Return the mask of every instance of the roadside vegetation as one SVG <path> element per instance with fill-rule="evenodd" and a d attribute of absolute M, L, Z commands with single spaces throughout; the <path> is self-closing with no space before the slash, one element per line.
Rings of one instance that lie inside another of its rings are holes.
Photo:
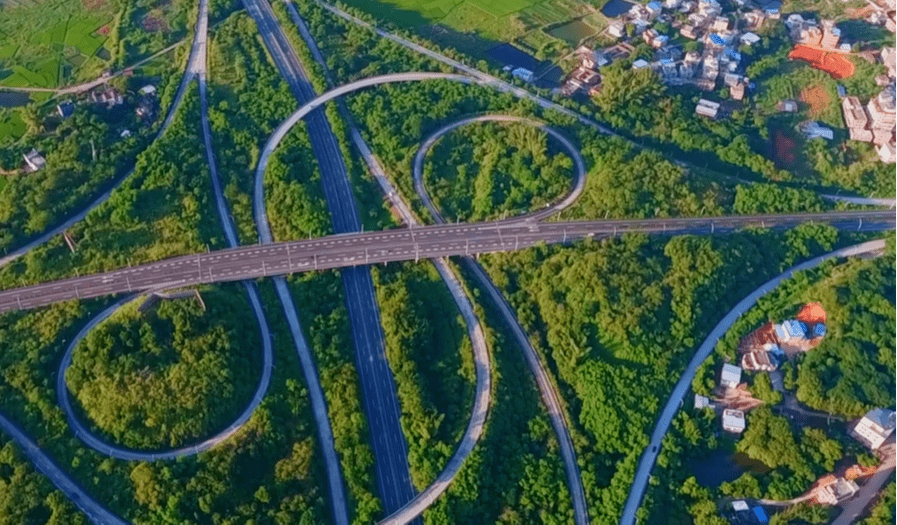
<path fill-rule="evenodd" d="M 252 196 L 255 171 L 260 151 L 272 132 L 290 113 L 296 102 L 286 83 L 269 59 L 253 20 L 246 13 L 236 13 L 230 16 L 211 32 L 209 55 L 209 118 L 217 167 L 224 187 L 224 192 L 232 211 L 239 238 L 244 243 L 256 242 L 258 236 L 252 212 Z M 303 124 L 296 131 L 290 134 L 271 159 L 266 175 L 266 193 L 269 215 L 276 221 L 305 216 L 302 212 L 295 214 L 288 210 L 292 206 L 298 206 L 296 191 L 311 191 L 320 187 L 320 182 L 303 186 L 295 181 L 291 187 L 283 180 L 285 167 L 280 159 L 287 155 L 291 162 L 298 154 L 294 150 L 305 152 L 298 166 L 289 166 L 299 170 L 314 169 L 315 163 Z"/>
<path fill-rule="evenodd" d="M 471 344 L 463 318 L 435 268 L 429 264 L 402 263 L 383 267 L 372 267 L 385 338 L 387 357 L 396 381 L 401 410 L 401 422 L 409 448 L 408 457 L 413 482 L 418 491 L 427 488 L 446 465 L 467 426 L 472 407 L 476 379 Z"/>
<path fill-rule="evenodd" d="M 870 515 L 860 522 L 863 525 L 889 525 L 895 522 L 897 511 L 897 497 L 895 497 L 895 483 L 891 482 L 882 489 L 879 501 L 872 507 Z"/>
<path fill-rule="evenodd" d="M 351 520 L 359 525 L 375 521 L 381 514 L 381 505 L 375 489 L 374 464 L 370 430 L 361 403 L 361 392 L 343 285 L 337 271 L 291 274 L 288 281 L 307 342 L 312 352 L 327 405 L 329 418 L 334 437 L 334 446 L 340 458 L 341 471 L 346 487 Z M 272 156 L 265 174 L 267 208 L 274 240 L 298 239 L 329 234 L 332 230 L 317 162 L 312 151 L 305 124 L 298 124 L 287 136 Z M 286 339 L 292 346 L 292 337 Z"/>
<path fill-rule="evenodd" d="M 5 523 L 27 525 L 42 525 L 48 523 L 64 523 L 74 525 L 86 525 L 89 521 L 62 492 L 54 488 L 48 478 L 34 468 L 30 462 L 13 441 L 0 432 L 0 513 Z"/>
<path fill-rule="evenodd" d="M 423 180 L 429 193 L 447 221 L 462 220 L 471 222 L 492 219 L 502 214 L 517 215 L 544 207 L 568 192 L 572 182 L 574 166 L 572 159 L 543 130 L 520 123 L 485 122 L 468 125 L 452 131 L 440 138 L 428 154 L 424 165 Z"/>
<path fill-rule="evenodd" d="M 314 523 L 326 522 L 328 496 L 303 380 L 288 330 L 270 285 L 262 285 L 261 290 L 274 338 L 276 366 L 268 394 L 245 427 L 221 446 L 201 455 L 167 463 L 131 463 L 111 459 L 84 447 L 70 431 L 56 400 L 55 383 L 50 380 L 68 343 L 86 321 L 112 301 L 108 299 L 63 303 L 35 311 L 3 314 L 0 327 L 0 409 L 40 443 L 42 447 L 99 501 L 129 521 L 152 523 L 190 518 L 202 522 L 246 521 L 256 519 Z M 140 156 L 135 172 L 111 198 L 70 231 L 79 249 L 72 255 L 61 239 L 52 240 L 1 271 L 7 287 L 20 284 L 22 279 L 39 280 L 114 267 L 223 246 L 199 129 L 199 106 L 194 85 L 168 133 Z M 182 327 L 183 341 L 137 330 L 150 346 L 164 350 L 195 351 L 199 342 L 222 343 L 221 330 L 243 327 L 232 341 L 232 358 L 258 360 L 257 332 L 245 323 L 256 323 L 244 308 L 245 299 L 233 302 L 223 293 L 218 297 L 222 304 L 207 307 L 241 319 L 236 326 L 212 317 L 206 337 L 190 330 L 200 330 L 203 321 L 180 309 L 188 305 L 162 305 L 192 320 Z M 238 406 L 247 400 L 239 392 L 256 387 L 257 374 L 243 361 L 231 377 L 247 379 L 249 384 L 215 384 L 215 388 L 233 388 Z M 179 382 L 175 376 L 165 387 L 178 386 L 161 405 L 196 395 L 189 381 Z M 205 432 L 197 422 L 186 421 L 178 432 Z M 211 412 L 225 408 L 227 404 L 216 399 L 201 407 Z M 109 366 L 124 373 L 128 368 L 109 361 Z M 148 372 L 162 373 L 154 361 Z M 200 353 L 199 361 L 213 359 Z"/>
<path fill-rule="evenodd" d="M 10 287 L 23 283 L 56 279 L 79 273 L 97 272 L 223 246 L 223 239 L 211 195 L 211 186 L 200 134 L 198 97 L 194 88 L 185 97 L 173 124 L 166 134 L 139 155 L 134 171 L 106 201 L 68 231 L 77 246 L 75 253 L 71 253 L 63 239 L 58 236 L 0 270 L 0 279 Z"/>
<path fill-rule="evenodd" d="M 243 410 L 255 391 L 261 371 L 259 331 L 242 286 L 227 285 L 201 291 L 206 310 L 193 298 L 162 302 L 143 313 L 138 310 L 141 300 L 130 303 L 92 330 L 74 351 L 72 363 L 66 374 L 66 381 L 76 405 L 83 411 L 85 423 L 94 428 L 108 442 L 128 448 L 143 450 L 164 450 L 193 444 L 227 427 Z"/>

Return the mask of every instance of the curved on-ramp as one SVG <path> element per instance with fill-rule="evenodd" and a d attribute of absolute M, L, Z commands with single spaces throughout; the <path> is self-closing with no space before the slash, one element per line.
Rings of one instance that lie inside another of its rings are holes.
<path fill-rule="evenodd" d="M 194 31 L 194 38 L 186 67 L 177 91 L 154 141 L 162 137 L 172 122 L 190 82 L 201 72 L 205 72 L 205 49 L 207 22 L 207 0 L 201 0 L 197 22 Z M 0 257 L 0 268 L 24 255 L 31 250 L 43 244 L 85 218 L 90 212 L 107 200 L 111 195 L 134 171 L 133 167 L 120 177 L 113 181 L 110 187 L 92 201 L 83 209 L 66 219 L 60 224 L 41 234 L 24 245 Z"/>
<path fill-rule="evenodd" d="M 119 459 L 131 461 L 151 461 L 175 459 L 193 455 L 211 449 L 237 432 L 249 419 L 262 400 L 269 385 L 273 367 L 273 354 L 270 333 L 261 308 L 257 293 L 250 291 L 249 296 L 253 309 L 256 313 L 261 333 L 263 362 L 261 378 L 252 399 L 238 418 L 225 429 L 211 437 L 192 445 L 169 450 L 153 452 L 134 450 L 107 443 L 97 436 L 78 419 L 72 406 L 65 378 L 65 373 L 71 364 L 73 353 L 79 342 L 96 326 L 109 317 L 122 306 L 140 296 L 131 296 L 115 303 L 90 320 L 73 339 L 67 349 L 60 364 L 56 382 L 58 400 L 69 424 L 77 437 L 89 447 L 103 454 Z M 255 287 L 250 283 L 243 283 L 249 291 Z"/>
<path fill-rule="evenodd" d="M 473 449 L 482 433 L 488 410 L 491 391 L 491 379 L 490 362 L 483 332 L 470 301 L 457 279 L 444 261 L 435 260 L 434 264 L 448 287 L 467 325 L 474 353 L 477 383 L 472 414 L 465 432 L 455 453 L 435 481 L 402 507 L 381 522 L 388 524 L 406 523 L 417 517 L 445 491 Z M 344 94 L 368 87 L 387 83 L 415 81 L 434 79 L 448 79 L 466 83 L 472 80 L 467 76 L 426 72 L 386 75 L 364 79 L 334 89 L 323 94 L 301 107 L 279 126 L 265 145 L 259 158 L 254 181 L 253 204 L 255 220 L 261 244 L 268 244 L 273 242 L 265 204 L 264 175 L 270 156 L 292 127 L 317 107 Z M 294 332 L 303 342 L 305 349 L 299 353 L 304 363 L 303 369 L 311 371 L 320 390 L 312 358 L 297 323 Z M 285 308 L 292 303 L 284 279 L 280 277 L 274 280 L 282 288 Z M 317 404 L 326 419 L 326 404 L 321 390 Z M 413 226 L 416 221 L 410 214 L 402 214 L 404 220 Z M 386 191 L 389 197 L 400 201 L 394 191 Z"/>
<path fill-rule="evenodd" d="M 22 431 L 0 413 L 0 428 L 7 432 L 37 468 L 93 522 L 103 525 L 122 525 L 127 523 L 95 500 L 86 492 L 38 446 Z M 155 140 L 161 137 L 169 127 L 179 107 L 188 86 L 196 73 L 198 50 L 204 43 L 207 20 L 207 0 L 200 0 L 193 40 L 188 62 L 176 93 L 169 107 L 167 115 L 156 136 Z M 70 217 L 59 225 L 0 258 L 0 267 L 4 266 L 51 239 L 84 218 L 87 214 L 108 199 L 113 191 L 133 173 L 133 168 L 113 182 L 111 187 L 95 199 L 84 209 Z M 205 67 L 204 60 L 201 67 Z"/>
<path fill-rule="evenodd" d="M 456 81 L 464 83 L 481 83 L 480 80 L 463 75 L 429 72 L 411 72 L 376 76 L 363 79 L 335 88 L 311 100 L 296 111 L 277 128 L 262 150 L 255 173 L 253 199 L 254 214 L 261 244 L 273 243 L 264 203 L 264 175 L 270 156 L 292 127 L 317 107 L 340 96 L 368 87 L 391 83 L 439 79 Z M 577 524 L 588 524 L 587 507 L 579 469 L 575 459 L 575 454 L 560 404 L 546 373 L 510 308 L 505 304 L 505 309 L 500 308 L 511 326 L 517 329 L 523 337 L 517 339 L 527 355 L 527 360 L 535 376 L 558 436 L 573 500 Z M 434 501 L 447 487 L 475 443 L 470 443 L 467 437 L 480 437 L 482 423 L 476 424 L 479 408 L 475 404 L 474 413 L 461 444 L 449 464 L 433 484 L 394 514 L 386 518 L 385 523 L 405 523 L 415 517 Z M 560 202 L 548 209 L 516 220 L 544 218 L 572 204 L 582 191 L 585 183 L 585 168 L 578 150 L 562 135 L 556 132 L 551 135 L 559 139 L 571 152 L 577 165 L 577 176 L 572 192 Z M 479 278 L 503 300 L 481 268 Z M 437 263 L 437 267 L 444 279 L 450 274 L 450 270 Z M 488 408 L 488 398 L 484 398 L 485 405 L 482 409 L 483 415 Z M 395 196 L 396 192 L 387 190 L 387 195 Z M 456 302 L 460 299 L 453 292 Z M 463 313 L 465 308 L 458 302 Z M 488 372 L 488 365 L 483 369 Z"/>
<path fill-rule="evenodd" d="M 742 300 L 719 321 L 700 346 L 677 383 L 666 405 L 661 413 L 648 446 L 640 459 L 635 477 L 620 520 L 620 525 L 634 525 L 636 521 L 636 514 L 642 500 L 653 467 L 658 455 L 663 439 L 691 384 L 699 366 L 709 357 L 719 340 L 739 317 L 750 309 L 762 297 L 774 289 L 783 281 L 789 278 L 796 272 L 813 268 L 830 259 L 847 257 L 878 252 L 885 248 L 885 240 L 875 240 L 830 252 L 796 265 L 763 284 Z"/>
<path fill-rule="evenodd" d="M 470 257 L 461 257 L 463 261 L 483 286 L 510 328 L 517 343 L 523 351 L 527 363 L 534 376 L 554 430 L 558 439 L 574 510 L 574 517 L 576 525 L 587 525 L 589 520 L 585 494 L 573 444 L 569 432 L 565 415 L 557 393 L 542 362 L 528 338 L 513 310 L 478 262 Z M 570 193 L 555 204 L 537 212 L 510 219 L 510 221 L 541 220 L 561 211 L 573 203 L 583 191 L 586 179 L 585 164 L 577 148 L 559 132 L 534 119 L 497 114 L 467 118 L 449 124 L 434 132 L 419 148 L 414 158 L 413 175 L 415 189 L 436 222 L 441 223 L 445 221 L 429 197 L 423 181 L 423 162 L 426 154 L 438 138 L 455 128 L 476 122 L 490 121 L 517 122 L 540 127 L 562 143 L 576 163 L 573 187 Z"/>

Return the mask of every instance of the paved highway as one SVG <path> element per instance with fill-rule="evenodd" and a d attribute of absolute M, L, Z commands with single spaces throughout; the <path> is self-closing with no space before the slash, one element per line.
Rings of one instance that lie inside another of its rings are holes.
<path fill-rule="evenodd" d="M 407 448 L 399 421 L 400 413 L 394 381 L 385 353 L 385 344 L 370 272 L 365 268 L 349 268 L 341 273 L 346 296 L 346 302 L 355 350 L 364 407 L 370 427 L 379 494 L 385 511 L 390 514 L 400 508 L 414 497 L 407 461 Z M 358 232 L 361 227 L 352 189 L 336 138 L 323 111 L 311 111 L 307 122 L 310 140 L 321 171 L 324 190 L 335 233 Z M 254 19 L 276 64 L 298 100 L 304 102 L 315 98 L 315 93 L 295 53 L 273 14 L 267 0 L 243 0 Z M 254 206 L 257 218 L 264 207 L 263 194 L 256 193 Z M 269 232 L 266 221 L 257 223 L 260 233 Z M 271 241 L 263 235 L 259 238 L 263 243 Z M 285 303 L 285 311 L 290 314 Z"/>
<path fill-rule="evenodd" d="M 9 420 L 0 414 L 0 428 L 10 436 L 32 462 L 57 488 L 95 523 L 102 525 L 122 525 L 127 523 L 104 507 L 83 490 L 65 471 L 57 466 L 48 455 L 25 434 Z M 177 91 L 168 109 L 168 113 L 159 130 L 156 139 L 162 136 L 168 128 L 174 117 L 190 82 L 198 72 L 205 70 L 205 36 L 207 24 L 207 0 L 201 0 L 188 62 Z M 67 229 L 82 219 L 92 210 L 108 199 L 114 189 L 118 187 L 133 171 L 132 169 L 119 179 L 113 182 L 112 187 L 94 200 L 87 207 L 66 220 L 60 225 L 46 232 L 27 244 L 0 258 L 0 268 Z"/>
<path fill-rule="evenodd" d="M 698 349 L 677 383 L 666 405 L 660 414 L 649 444 L 642 456 L 620 520 L 620 525 L 633 525 L 637 523 L 636 514 L 641 502 L 664 437 L 676 413 L 683 402 L 685 395 L 690 388 L 698 367 L 709 357 L 719 340 L 739 317 L 756 304 L 759 299 L 777 287 L 780 283 L 789 278 L 796 272 L 812 268 L 832 258 L 842 258 L 883 251 L 885 244 L 885 240 L 875 240 L 831 252 L 799 264 L 767 282 L 739 302 L 713 329 Z"/>
<path fill-rule="evenodd" d="M 586 237 L 609 237 L 631 232 L 672 235 L 721 233 L 749 227 L 783 229 L 807 222 L 822 222 L 847 230 L 878 231 L 895 229 L 895 215 L 889 211 L 852 212 L 683 218 L 535 223 L 524 221 L 509 224 L 479 223 L 464 223 L 334 235 L 316 239 L 236 248 L 176 257 L 133 267 L 7 290 L 0 292 L 0 312 L 39 307 L 61 301 L 96 297 L 104 295 L 190 286 L 202 283 L 237 281 L 301 272 L 400 261 L 516 250 L 542 243 L 562 243 Z"/>

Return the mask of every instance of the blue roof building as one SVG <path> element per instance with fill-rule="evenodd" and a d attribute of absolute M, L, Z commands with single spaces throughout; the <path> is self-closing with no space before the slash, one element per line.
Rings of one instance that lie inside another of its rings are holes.
<path fill-rule="evenodd" d="M 716 33 L 711 33 L 710 35 L 710 39 L 713 44 L 721 46 L 725 45 L 725 41 L 723 37 Z"/>
<path fill-rule="evenodd" d="M 825 323 L 817 323 L 813 329 L 813 338 L 820 337 L 824 337 L 827 331 Z"/>
<path fill-rule="evenodd" d="M 753 508 L 754 514 L 759 523 L 768 523 L 769 519 L 765 512 L 763 508 L 758 506 Z"/>

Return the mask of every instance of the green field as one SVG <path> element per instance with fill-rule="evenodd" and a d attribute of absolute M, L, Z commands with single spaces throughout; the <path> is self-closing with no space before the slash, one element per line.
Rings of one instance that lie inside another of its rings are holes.
<path fill-rule="evenodd" d="M 12 138 L 16 139 L 22 136 L 26 130 L 26 126 L 21 117 L 19 112 L 13 109 L 7 109 L 5 108 L 0 111 L 0 142 L 6 141 L 4 139 Z M 2 176 L 0 176 L 0 190 L 4 185 L 4 181 Z"/>
<path fill-rule="evenodd" d="M 54 87 L 97 76 L 109 64 L 95 55 L 109 38 L 98 31 L 105 27 L 114 35 L 114 22 L 117 13 L 115 4 L 97 0 L 26 0 L 0 8 L 0 34 L 4 35 L 0 48 L 0 84 L 17 87 Z"/>
<path fill-rule="evenodd" d="M 385 21 L 391 22 L 403 27 L 416 29 L 424 36 L 442 45 L 453 46 L 467 52 L 480 53 L 495 43 L 520 40 L 524 47 L 537 50 L 547 41 L 555 40 L 543 32 L 543 28 L 560 24 L 593 13 L 594 9 L 586 3 L 578 0 L 433 0 L 422 2 L 411 0 L 346 0 L 348 4 L 365 11 Z"/>

